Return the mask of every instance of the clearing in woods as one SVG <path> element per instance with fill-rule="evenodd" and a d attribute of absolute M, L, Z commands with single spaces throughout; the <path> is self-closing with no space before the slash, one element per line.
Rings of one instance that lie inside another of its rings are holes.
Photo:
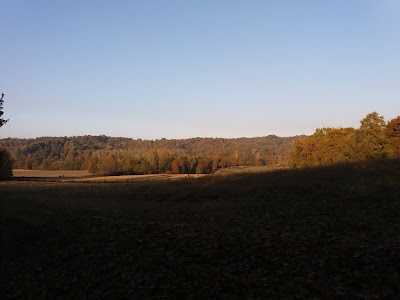
<path fill-rule="evenodd" d="M 300 170 L 286 170 L 250 174 L 240 173 L 229 176 L 208 176 L 168 181 L 115 182 L 16 180 L 0 183 L 1 223 L 2 241 L 0 299 L 100 299 L 104 298 L 135 299 L 161 298 L 168 299 L 241 299 L 245 298 L 262 299 L 337 299 L 400 299 L 400 160 L 384 160 L 358 164 Z"/>

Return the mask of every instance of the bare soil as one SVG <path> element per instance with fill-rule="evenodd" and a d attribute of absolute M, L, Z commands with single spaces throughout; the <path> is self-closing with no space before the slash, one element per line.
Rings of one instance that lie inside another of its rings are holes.
<path fill-rule="evenodd" d="M 400 299 L 400 160 L 388 160 L 315 169 L 278 171 L 258 174 L 242 174 L 132 183 L 118 182 L 93 182 L 13 181 L 0 183 L 0 210 L 2 235 L 0 299 L 343 299 Z"/>

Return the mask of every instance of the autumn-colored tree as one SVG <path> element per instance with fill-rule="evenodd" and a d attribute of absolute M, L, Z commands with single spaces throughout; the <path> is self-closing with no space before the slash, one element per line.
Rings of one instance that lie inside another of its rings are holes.
<path fill-rule="evenodd" d="M 196 170 L 196 173 L 199 174 L 208 174 L 212 172 L 212 162 L 210 159 L 206 158 L 201 158 L 198 163 Z"/>
<path fill-rule="evenodd" d="M 365 159 L 373 159 L 387 157 L 388 155 L 388 143 L 386 135 L 386 123 L 383 116 L 379 116 L 378 112 L 373 112 L 368 114 L 364 119 L 360 121 L 361 125 L 359 129 L 356 134 L 356 141 L 358 148 L 358 155 L 360 160 Z"/>
<path fill-rule="evenodd" d="M 390 156 L 393 157 L 399 158 L 400 156 L 400 116 L 398 116 L 387 123 L 386 130 L 386 135 L 390 149 Z"/>
<path fill-rule="evenodd" d="M 355 147 L 354 139 L 356 130 L 352 128 L 325 128 L 322 132 L 318 147 L 318 165 L 331 165 L 337 163 L 344 162 L 348 162 L 356 160 L 355 153 L 354 149 Z"/>
<path fill-rule="evenodd" d="M 98 175 L 116 168 L 113 163 L 109 163 L 110 170 L 106 170 L 106 161 L 110 161 L 108 156 L 114 156 L 119 174 L 140 174 L 172 172 L 187 173 L 196 173 L 199 159 L 206 158 L 212 162 L 211 173 L 221 168 L 240 165 L 254 166 L 259 165 L 269 165 L 286 163 L 291 148 L 296 137 L 281 138 L 276 136 L 272 136 L 252 138 L 227 139 L 217 138 L 197 138 L 178 140 L 168 140 L 164 139 L 152 141 L 139 139 L 119 138 L 103 136 L 79 136 L 77 137 L 44 137 L 33 139 L 0 139 L 0 147 L 5 147 L 16 161 L 15 166 L 19 168 L 46 169 L 74 169 L 91 170 Z M 172 162 L 177 159 L 181 161 L 178 168 L 172 168 Z"/>
<path fill-rule="evenodd" d="M 179 157 L 172 161 L 171 168 L 171 172 L 174 174 L 180 174 L 184 172 L 184 167 L 182 159 Z"/>
<path fill-rule="evenodd" d="M 190 174 L 194 174 L 196 170 L 198 163 L 198 158 L 194 156 L 188 156 L 186 159 L 186 173 Z"/>
<path fill-rule="evenodd" d="M 396 127 L 396 120 L 391 125 L 390 130 L 387 129 L 384 119 L 375 112 L 369 114 L 361 121 L 361 125 L 359 129 L 349 128 L 327 128 L 317 129 L 313 135 L 296 141 L 293 149 L 290 155 L 289 166 L 296 168 L 336 164 L 337 163 L 350 162 L 387 157 L 391 150 L 388 135 L 393 136 L 392 144 L 398 143 L 395 137 Z"/>

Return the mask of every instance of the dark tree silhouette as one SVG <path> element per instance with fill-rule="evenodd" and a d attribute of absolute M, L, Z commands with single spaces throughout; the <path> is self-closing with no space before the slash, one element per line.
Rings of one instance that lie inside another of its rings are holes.
<path fill-rule="evenodd" d="M 8 179 L 13 176 L 13 171 L 12 173 L 13 165 L 13 160 L 8 152 L 4 149 L 1 149 L 0 147 L 0 180 L 4 180 Z"/>
<path fill-rule="evenodd" d="M 4 149 L 0 149 L 0 180 L 4 180 L 9 178 L 12 177 L 13 173 L 12 174 L 13 161 L 9 153 Z M 4 97 L 4 93 L 1 94 L 0 103 L 0 127 L 1 127 L 9 121 L 7 120 L 2 118 L 3 114 L 4 114 L 3 109 Z"/>
<path fill-rule="evenodd" d="M 3 106 L 4 100 L 3 101 L 4 95 L 4 93 L 1 94 L 0 103 L 0 127 L 1 127 L 7 123 L 9 121 L 7 120 L 2 118 L 3 114 L 4 114 L 3 110 Z"/>

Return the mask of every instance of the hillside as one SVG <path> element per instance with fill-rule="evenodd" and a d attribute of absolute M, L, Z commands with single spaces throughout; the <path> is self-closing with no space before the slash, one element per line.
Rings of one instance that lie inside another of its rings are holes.
<path fill-rule="evenodd" d="M 331 299 L 400 299 L 400 160 L 382 160 L 330 167 L 223 176 L 213 175 L 195 179 L 134 183 L 93 183 L 30 181 L 10 181 L 0 183 L 2 247 L 3 262 L 0 295 L 2 299 L 54 299 L 60 296 L 69 299 Z"/>
<path fill-rule="evenodd" d="M 104 174 L 124 174 L 173 173 L 211 173 L 223 168 L 241 165 L 256 166 L 287 164 L 289 153 L 298 137 L 279 137 L 271 135 L 264 137 L 228 139 L 220 138 L 197 138 L 168 140 L 164 139 L 158 140 L 137 140 L 126 138 L 99 136 L 55 137 L 44 137 L 33 139 L 18 139 L 12 138 L 0 139 L 0 147 L 6 148 L 11 154 L 15 162 L 14 168 L 29 169 L 64 169 L 69 170 L 90 169 L 93 173 Z"/>

